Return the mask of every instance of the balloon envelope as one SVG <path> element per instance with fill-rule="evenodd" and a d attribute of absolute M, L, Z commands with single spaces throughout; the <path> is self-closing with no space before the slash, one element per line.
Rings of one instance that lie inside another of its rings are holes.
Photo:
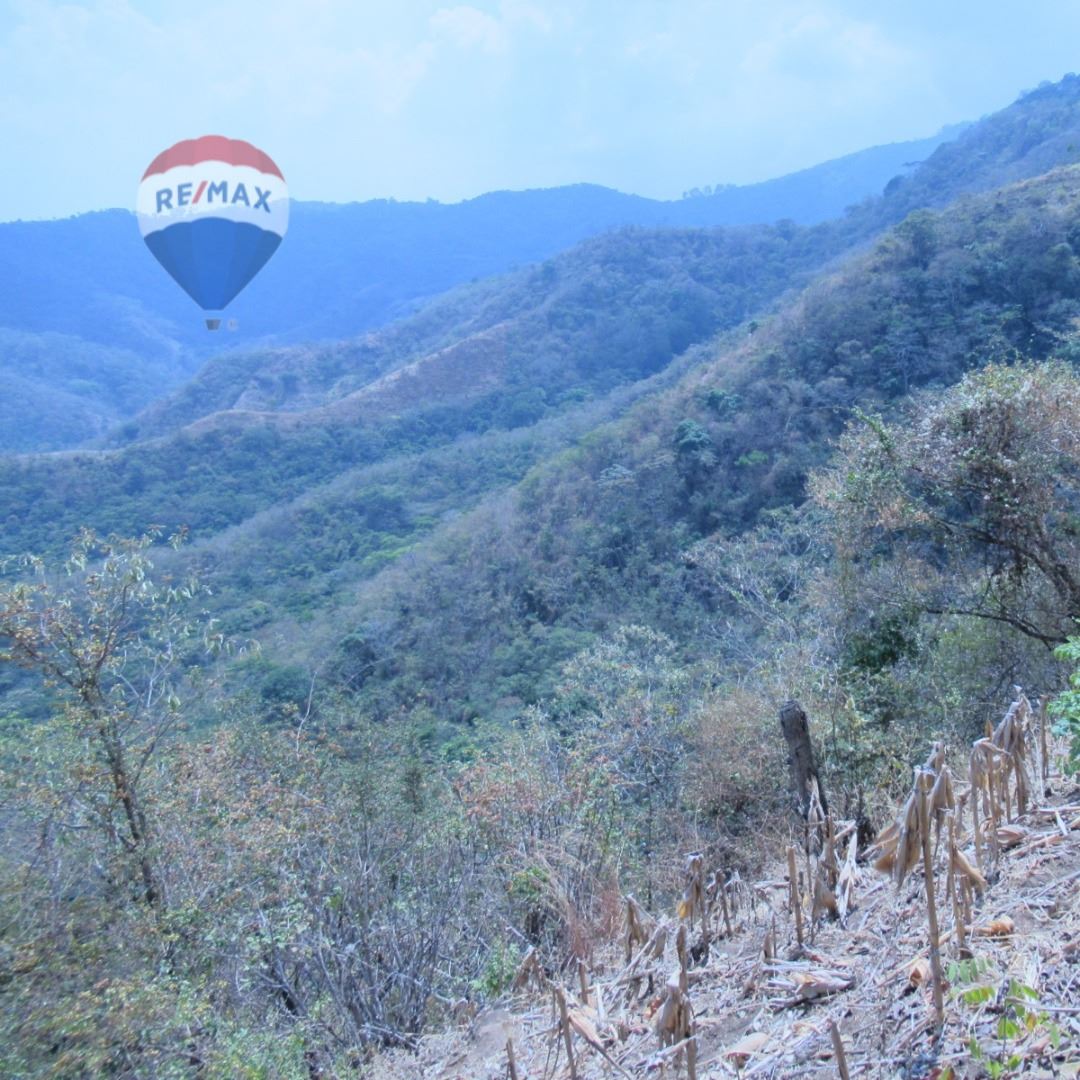
<path fill-rule="evenodd" d="M 138 190 L 136 210 L 143 239 L 162 266 L 204 310 L 220 311 L 246 286 L 279 246 L 288 224 L 288 191 L 280 170 L 267 154 L 246 142 L 212 135 L 180 142 L 159 154 L 146 170 Z"/>

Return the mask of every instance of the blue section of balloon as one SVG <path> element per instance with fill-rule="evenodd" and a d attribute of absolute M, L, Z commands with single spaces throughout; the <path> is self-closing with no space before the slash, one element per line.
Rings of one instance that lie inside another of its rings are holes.
<path fill-rule="evenodd" d="M 281 238 L 277 233 L 246 223 L 211 217 L 203 217 L 177 223 L 149 234 L 144 239 L 151 252 L 173 278 L 205 311 L 220 311 L 248 284 L 279 246 Z"/>

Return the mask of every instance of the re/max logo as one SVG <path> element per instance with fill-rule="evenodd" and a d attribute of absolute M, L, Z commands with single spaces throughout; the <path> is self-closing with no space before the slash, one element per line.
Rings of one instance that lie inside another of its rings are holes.
<path fill-rule="evenodd" d="M 230 189 L 228 181 L 212 182 L 203 179 L 196 188 L 193 183 L 181 183 L 175 188 L 158 189 L 156 193 L 156 212 L 174 209 L 174 195 L 176 208 L 199 204 L 205 193 L 207 205 L 217 202 L 223 205 L 234 205 L 241 204 L 256 210 L 260 208 L 270 214 L 268 200 L 272 192 L 252 185 L 255 196 L 253 202 L 246 185 L 242 182 L 233 185 L 230 198 Z"/>

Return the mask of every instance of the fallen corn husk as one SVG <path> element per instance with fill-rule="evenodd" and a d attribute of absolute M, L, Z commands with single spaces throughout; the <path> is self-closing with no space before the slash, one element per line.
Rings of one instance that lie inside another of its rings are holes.
<path fill-rule="evenodd" d="M 980 871 L 971 863 L 959 848 L 955 848 L 952 853 L 953 871 L 966 877 L 974 888 L 981 892 L 987 888 L 987 881 Z"/>
<path fill-rule="evenodd" d="M 1012 824 L 1007 824 L 998 827 L 996 831 L 997 840 L 1001 848 L 1006 850 L 1021 844 L 1029 835 L 1029 830 L 1020 825 Z"/>
<path fill-rule="evenodd" d="M 929 962 L 924 957 L 917 957 L 908 967 L 908 983 L 912 988 L 916 988 L 922 985 L 928 985 L 931 978 L 931 970 Z"/>
<path fill-rule="evenodd" d="M 733 1046 L 724 1052 L 724 1056 L 736 1060 L 736 1064 L 741 1067 L 745 1064 L 750 1056 L 761 1051 L 763 1047 L 767 1045 L 770 1040 L 769 1034 L 762 1032 L 752 1032 L 743 1037 Z"/>
<path fill-rule="evenodd" d="M 783 1003 L 786 1006 L 802 1003 L 850 989 L 855 983 L 854 977 L 846 973 L 820 968 L 802 968 L 785 966 L 778 970 L 775 964 L 771 965 L 773 977 L 769 983 L 770 987 L 786 991 L 792 994 L 791 998 Z"/>
<path fill-rule="evenodd" d="M 996 918 L 985 924 L 973 928 L 972 933 L 974 935 L 989 937 L 1000 937 L 1012 935 L 1015 929 L 1014 922 L 1009 916 L 1005 915 Z"/>

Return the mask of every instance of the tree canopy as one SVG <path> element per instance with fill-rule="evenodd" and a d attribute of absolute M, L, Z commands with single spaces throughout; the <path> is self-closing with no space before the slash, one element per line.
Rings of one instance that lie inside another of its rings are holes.
<path fill-rule="evenodd" d="M 840 556 L 859 566 L 869 601 L 896 609 L 913 606 L 933 614 L 965 615 L 1002 622 L 1050 646 L 1064 641 L 1080 613 L 1080 377 L 1068 364 L 989 366 L 942 393 L 917 399 L 902 419 L 890 424 L 864 414 L 848 428 L 833 462 L 814 479 L 813 494 L 832 514 L 833 537 Z"/>

